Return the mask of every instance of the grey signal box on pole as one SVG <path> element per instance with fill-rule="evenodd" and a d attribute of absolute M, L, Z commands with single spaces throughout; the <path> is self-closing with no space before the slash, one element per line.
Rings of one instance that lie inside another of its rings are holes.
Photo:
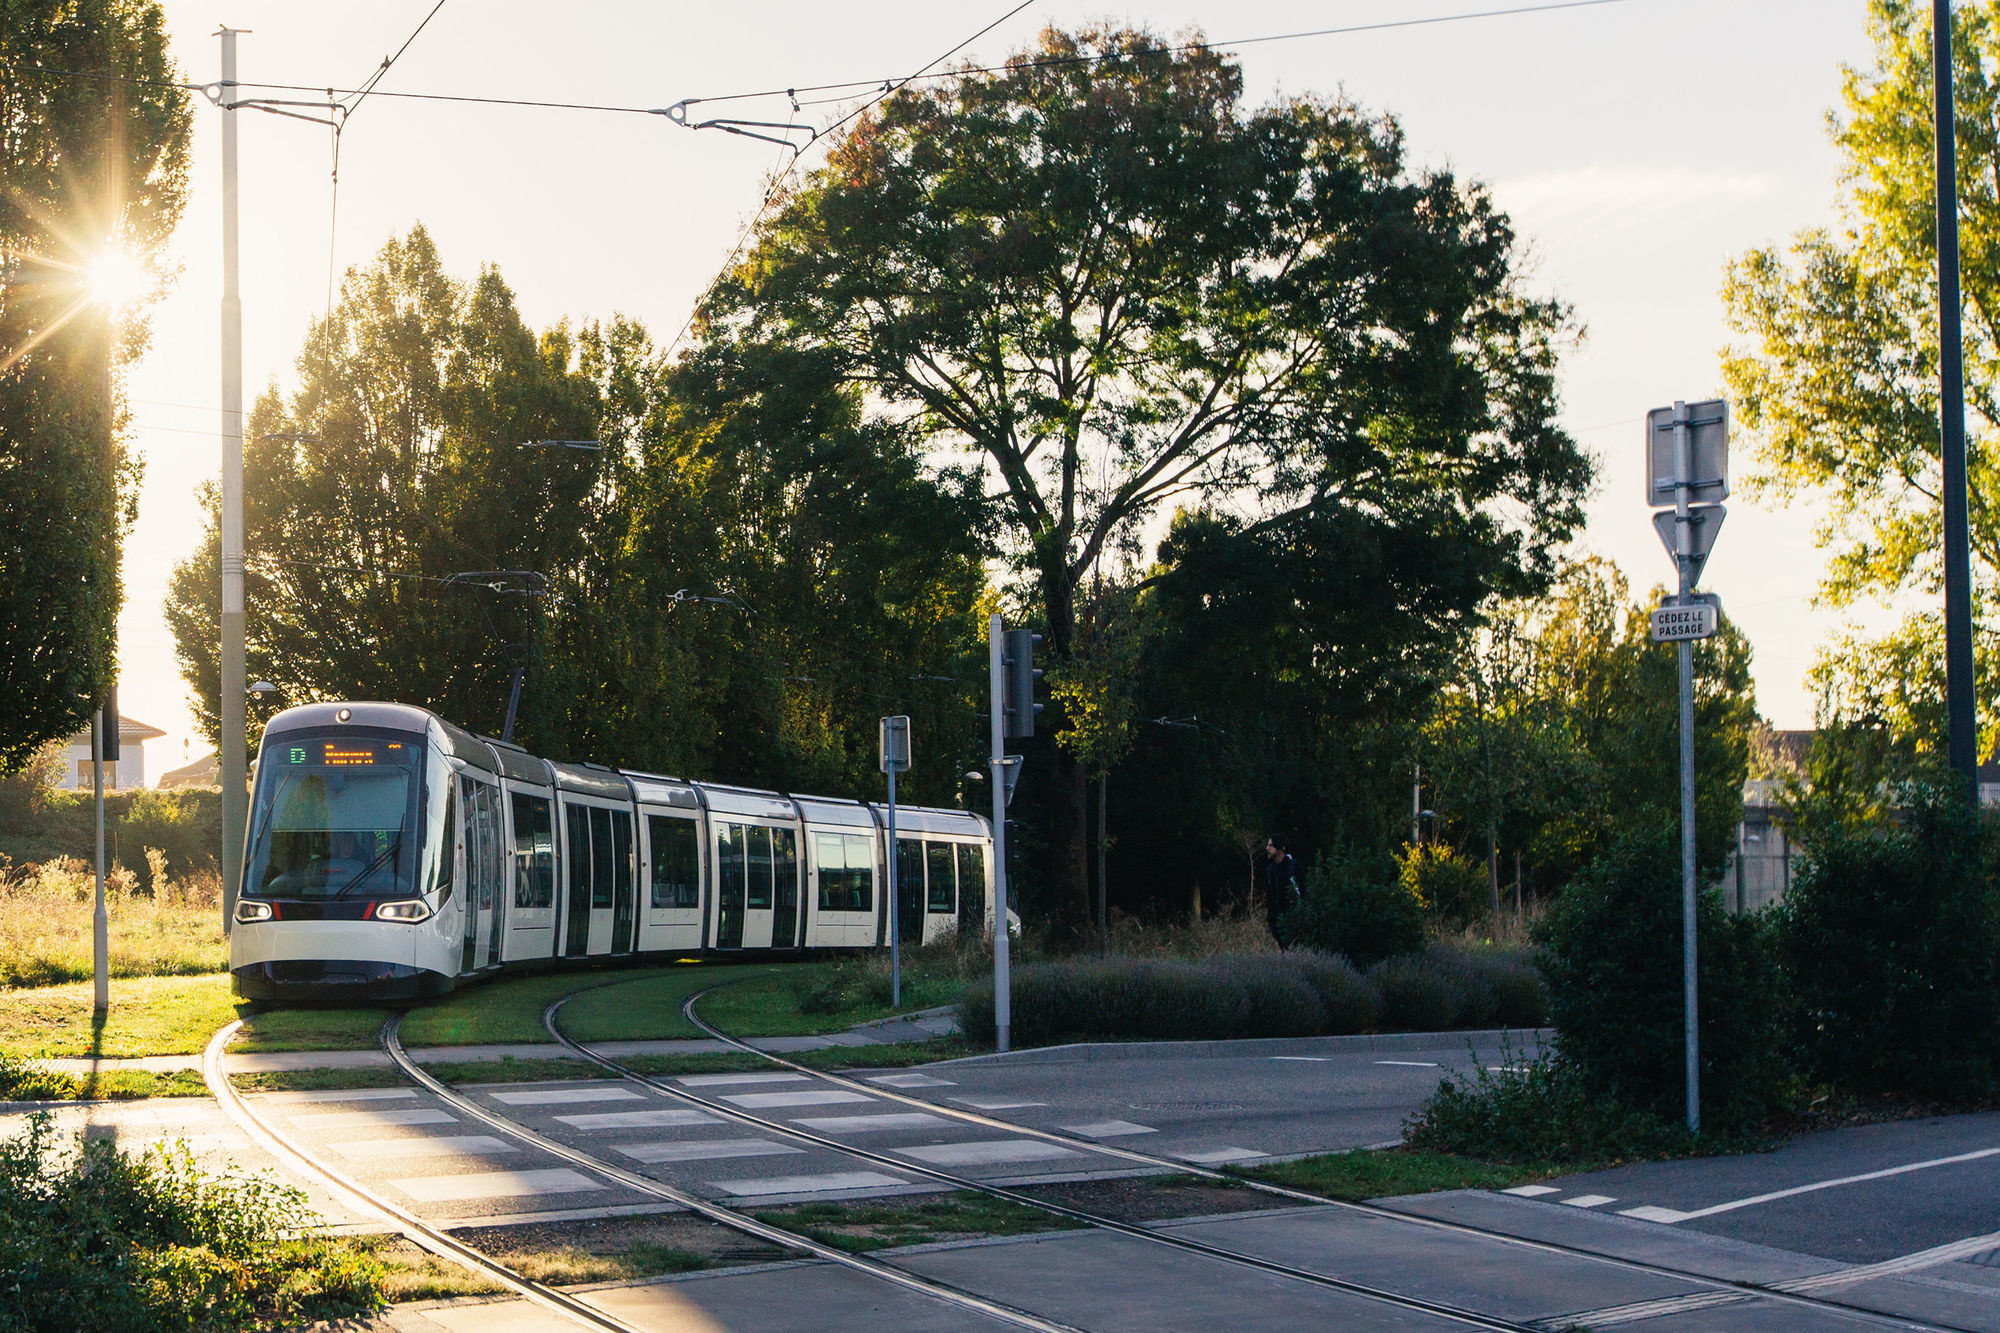
<path fill-rule="evenodd" d="M 1035 717 L 1043 708 L 1034 701 L 1036 681 L 1044 674 L 1033 667 L 1033 649 L 1043 638 L 1026 630 L 1015 629 L 1004 631 L 1003 665 L 1004 671 L 1004 735 L 1008 738 L 1032 737 L 1035 732 Z"/>
<path fill-rule="evenodd" d="M 910 718 L 904 715 L 881 717 L 879 729 L 879 768 L 885 772 L 908 771 L 911 760 L 910 733 Z"/>
<path fill-rule="evenodd" d="M 1690 502 L 1717 502 L 1729 497 L 1727 469 L 1728 409 L 1723 399 L 1680 405 L 1684 415 L 1678 417 L 1674 406 L 1653 409 L 1647 416 L 1647 505 L 1654 508 L 1676 506 L 1682 484 L 1678 425 L 1686 425 L 1688 458 L 1685 484 Z"/>

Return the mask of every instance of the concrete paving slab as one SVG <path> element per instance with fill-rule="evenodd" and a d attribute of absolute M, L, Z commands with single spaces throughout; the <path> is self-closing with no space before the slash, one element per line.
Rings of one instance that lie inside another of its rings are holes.
<path fill-rule="evenodd" d="M 1608 1256 L 1652 1263 L 1704 1276 L 1768 1284 L 1835 1271 L 1843 1266 L 1835 1261 L 1609 1214 L 1565 1208 L 1558 1204 L 1481 1191 L 1449 1191 L 1377 1201 L 1395 1211 L 1470 1225 L 1506 1234 L 1571 1246 Z"/>
<path fill-rule="evenodd" d="M 1014 1326 L 832 1265 L 804 1264 L 764 1273 L 732 1273 L 727 1270 L 688 1275 L 675 1280 L 591 1291 L 586 1298 L 601 1309 L 643 1328 L 708 1333 L 720 1330 L 754 1330 L 758 1333 L 823 1333 L 830 1329 L 864 1330 L 873 1333 L 996 1333 Z M 466 1333 L 494 1333 L 482 1327 Z"/>
<path fill-rule="evenodd" d="M 1326 1274 L 1405 1292 L 1442 1303 L 1472 1308 L 1524 1322 L 1569 1312 L 1689 1294 L 1701 1290 L 1698 1284 L 1661 1277 L 1593 1261 L 1415 1225 L 1345 1209 L 1309 1208 L 1287 1213 L 1212 1219 L 1168 1228 L 1176 1233 Z"/>
<path fill-rule="evenodd" d="M 1977 1333 L 2000 1333 L 2000 1290 L 1986 1281 L 1964 1281 L 1966 1274 L 1930 1272 L 1880 1279 L 1819 1294 L 1841 1302 L 1892 1315 L 1934 1322 Z M 1951 1265 L 1952 1270 L 1967 1266 Z"/>

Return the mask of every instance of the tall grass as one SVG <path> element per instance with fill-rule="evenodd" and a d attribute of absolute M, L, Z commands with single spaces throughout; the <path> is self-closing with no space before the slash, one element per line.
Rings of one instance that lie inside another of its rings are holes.
<path fill-rule="evenodd" d="M 167 877 L 165 856 L 148 848 L 149 872 L 155 888 L 150 894 L 139 891 L 139 876 L 119 865 L 106 876 L 110 972 L 115 977 L 193 975 L 227 970 L 227 949 L 220 921 L 221 878 L 209 869 L 175 880 Z M 18 868 L 0 855 L 0 987 L 44 986 L 91 978 L 95 877 L 88 863 L 66 856 Z"/>

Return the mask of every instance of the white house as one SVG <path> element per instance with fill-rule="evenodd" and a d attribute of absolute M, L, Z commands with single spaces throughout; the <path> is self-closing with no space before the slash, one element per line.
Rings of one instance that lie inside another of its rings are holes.
<path fill-rule="evenodd" d="M 164 736 L 163 730 L 127 716 L 119 718 L 120 758 L 114 763 L 105 764 L 105 782 L 107 790 L 118 788 L 136 788 L 145 786 L 144 742 Z M 67 740 L 63 767 L 54 785 L 66 790 L 90 791 L 93 786 L 90 733 L 87 729 Z"/>

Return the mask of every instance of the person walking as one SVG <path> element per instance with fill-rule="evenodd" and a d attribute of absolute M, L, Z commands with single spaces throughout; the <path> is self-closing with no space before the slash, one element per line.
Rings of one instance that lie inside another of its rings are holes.
<path fill-rule="evenodd" d="M 1262 887 L 1269 927 L 1280 948 L 1285 948 L 1285 940 L 1280 930 L 1281 919 L 1298 904 L 1300 897 L 1295 860 L 1290 853 L 1288 839 L 1282 834 L 1274 833 L 1267 838 L 1265 850 L 1266 860 L 1262 870 Z"/>

